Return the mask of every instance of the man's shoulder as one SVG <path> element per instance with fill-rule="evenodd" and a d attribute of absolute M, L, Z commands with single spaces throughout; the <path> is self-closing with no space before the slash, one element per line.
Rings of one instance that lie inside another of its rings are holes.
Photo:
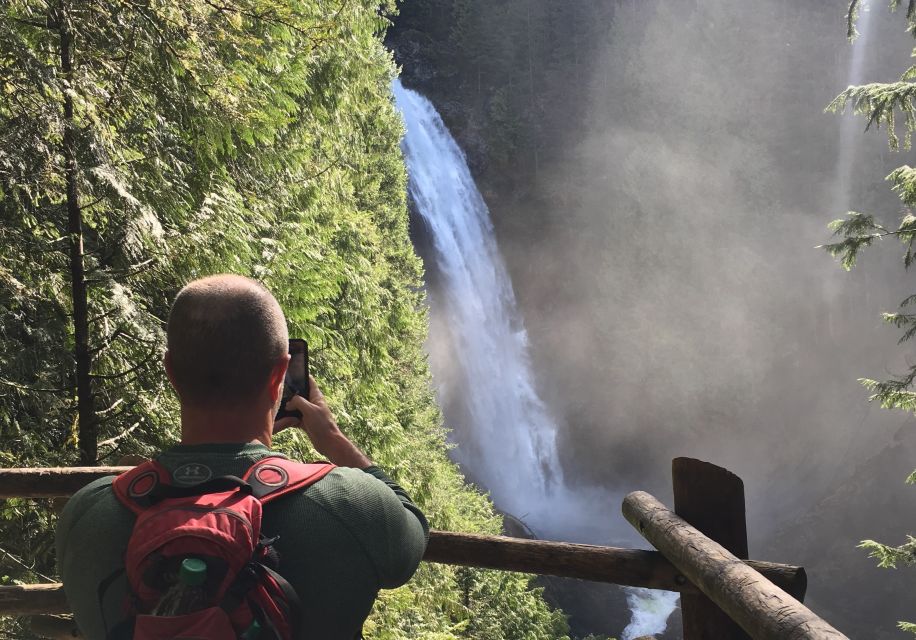
<path fill-rule="evenodd" d="M 306 489 L 304 493 L 310 497 L 317 498 L 335 503 L 345 504 L 377 499 L 381 496 L 387 497 L 390 491 L 386 485 L 370 473 L 360 469 L 348 467 L 336 467 L 317 482 Z"/>
<path fill-rule="evenodd" d="M 96 526 L 102 521 L 110 521 L 111 519 L 126 520 L 134 518 L 132 512 L 119 502 L 112 489 L 112 484 L 116 476 L 107 476 L 95 480 L 86 485 L 76 492 L 67 502 L 59 517 L 58 524 L 58 533 L 68 534 L 76 526 Z"/>
<path fill-rule="evenodd" d="M 81 512 L 100 504 L 108 503 L 117 500 L 111 488 L 116 476 L 107 476 L 94 480 L 80 489 L 69 498 L 62 513 L 62 517 L 73 512 Z"/>
<path fill-rule="evenodd" d="M 401 508 L 397 498 L 385 483 L 363 470 L 349 467 L 336 467 L 315 483 L 281 498 L 268 508 L 266 513 L 293 510 L 313 521 L 317 511 L 331 516 L 336 525 L 323 517 L 317 520 L 328 526 L 342 525 L 349 529 L 353 527 L 363 528 L 367 521 L 377 520 L 380 512 L 394 505 Z"/>

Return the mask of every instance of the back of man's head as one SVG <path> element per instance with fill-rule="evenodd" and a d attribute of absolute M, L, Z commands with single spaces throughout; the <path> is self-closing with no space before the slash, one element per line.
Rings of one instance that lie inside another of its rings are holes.
<path fill-rule="evenodd" d="M 288 332 L 281 308 L 270 292 L 256 281 L 236 275 L 215 275 L 191 282 L 182 289 L 175 299 L 170 312 L 167 331 L 168 355 L 172 381 L 183 404 L 194 406 L 236 406 L 254 399 L 265 389 L 273 369 L 288 350 Z"/>

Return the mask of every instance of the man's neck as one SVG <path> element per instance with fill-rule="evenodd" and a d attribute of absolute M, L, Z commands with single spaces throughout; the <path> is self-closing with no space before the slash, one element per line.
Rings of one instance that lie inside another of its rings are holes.
<path fill-rule="evenodd" d="M 234 408 L 230 410 L 215 410 L 211 408 L 190 407 L 183 405 L 181 412 L 181 423 L 182 431 L 181 444 L 188 445 L 226 443 L 249 443 L 257 441 L 269 447 L 271 443 L 273 426 L 273 416 L 271 412 L 256 410 L 246 410 L 242 408 Z"/>

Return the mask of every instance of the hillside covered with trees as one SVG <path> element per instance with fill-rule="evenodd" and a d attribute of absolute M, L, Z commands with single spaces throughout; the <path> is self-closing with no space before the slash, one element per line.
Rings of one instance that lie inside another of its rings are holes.
<path fill-rule="evenodd" d="M 178 437 L 177 406 L 161 367 L 166 315 L 173 295 L 190 278 L 217 272 L 241 273 L 263 281 L 276 295 L 287 315 L 291 334 L 309 340 L 313 368 L 343 428 L 418 501 L 435 528 L 496 533 L 502 525 L 486 498 L 467 486 L 446 455 L 444 431 L 430 386 L 423 346 L 426 330 L 421 267 L 408 238 L 404 163 L 398 146 L 403 127 L 392 103 L 390 85 L 397 69 L 381 41 L 395 7 L 366 0 L 168 0 L 112 3 L 5 1 L 0 18 L 0 466 L 114 465 L 125 454 L 149 456 Z M 383 594 L 365 631 L 368 638 L 564 638 L 564 617 L 550 610 L 524 576 L 426 564 L 406 587 Z M 0 503 L 0 584 L 40 582 L 56 576 L 53 549 L 54 510 L 49 502 L 10 499 Z M 303 434 L 285 433 L 276 439 L 280 449 L 303 460 L 314 457 Z M 30 638 L 24 622 L 7 618 L 2 625 L 5 637 Z"/>

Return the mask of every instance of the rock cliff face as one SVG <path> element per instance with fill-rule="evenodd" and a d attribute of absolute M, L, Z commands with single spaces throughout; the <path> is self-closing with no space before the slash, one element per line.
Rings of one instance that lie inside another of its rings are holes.
<path fill-rule="evenodd" d="M 916 592 L 916 570 L 882 571 L 855 545 L 864 537 L 897 543 L 910 530 L 916 489 L 901 482 L 916 464 L 914 446 L 904 435 L 894 440 L 900 417 L 868 407 L 857 377 L 879 377 L 904 365 L 893 330 L 876 326 L 877 312 L 892 308 L 909 291 L 895 255 L 872 253 L 863 267 L 847 275 L 811 247 L 826 241 L 834 208 L 896 212 L 900 206 L 881 181 L 902 159 L 889 154 L 880 134 L 854 142 L 858 170 L 843 188 L 857 198 L 836 206 L 839 127 L 822 109 L 846 84 L 852 49 L 844 41 L 842 10 L 827 2 L 793 3 L 788 1 L 667 3 L 656 0 L 551 3 L 533 0 L 416 0 L 406 5 L 388 40 L 404 70 L 405 83 L 430 96 L 461 145 L 487 202 L 526 322 L 545 398 L 566 425 L 561 460 L 583 485 L 648 490 L 667 502 L 669 459 L 684 454 L 724 465 L 746 479 L 752 558 L 805 565 L 809 572 L 809 604 L 851 637 L 895 637 L 894 622 L 909 615 L 902 594 Z M 614 611 L 603 588 L 561 583 L 554 589 L 547 580 L 548 595 L 571 611 L 576 631 L 608 632 L 599 612 Z M 903 63 L 913 43 L 900 33 L 899 16 L 874 15 L 883 46 L 863 59 L 865 77 L 880 78 Z"/>
<path fill-rule="evenodd" d="M 916 510 L 916 487 L 905 485 L 903 481 L 916 467 L 916 426 L 909 420 L 900 430 L 895 441 L 853 469 L 850 476 L 811 509 L 792 523 L 783 525 L 765 544 L 761 557 L 804 566 L 808 572 L 809 589 L 805 604 L 851 638 L 900 639 L 904 634 L 894 629 L 895 621 L 916 619 L 913 569 L 902 567 L 898 570 L 880 569 L 864 550 L 855 547 L 861 540 L 879 537 L 879 530 L 888 532 L 880 542 L 900 545 L 907 533 L 913 533 Z M 860 615 L 861 610 L 869 612 L 867 618 Z"/>

